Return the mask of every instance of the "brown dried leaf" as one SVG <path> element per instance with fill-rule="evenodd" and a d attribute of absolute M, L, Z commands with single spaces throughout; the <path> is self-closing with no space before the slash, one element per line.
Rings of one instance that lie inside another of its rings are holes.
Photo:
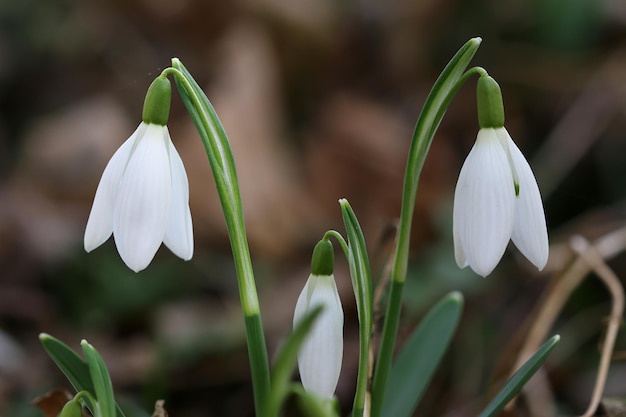
<path fill-rule="evenodd" d="M 36 398 L 32 402 L 32 404 L 39 408 L 45 417 L 57 417 L 66 403 L 73 398 L 72 394 L 64 388 L 56 388 Z"/>

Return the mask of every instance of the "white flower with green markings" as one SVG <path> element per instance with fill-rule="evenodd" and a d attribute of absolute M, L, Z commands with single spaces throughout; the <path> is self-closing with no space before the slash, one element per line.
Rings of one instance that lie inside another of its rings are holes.
<path fill-rule="evenodd" d="M 136 272 L 143 270 L 150 264 L 162 242 L 181 259 L 188 260 L 193 256 L 193 233 L 189 202 L 188 179 L 181 159 L 173 145 L 166 125 L 169 114 L 171 86 L 166 77 L 159 77 L 151 85 L 146 96 L 142 122 L 136 130 L 115 153 L 107 165 L 98 186 L 85 231 L 84 242 L 85 251 L 89 252 L 101 245 L 113 234 L 118 251 L 122 259 L 129 268 Z"/>
<path fill-rule="evenodd" d="M 297 301 L 294 316 L 294 327 L 309 313 L 318 307 L 322 306 L 322 311 L 317 317 L 310 331 L 303 342 L 298 355 L 298 364 L 301 381 L 306 391 L 328 400 L 333 397 L 340 373 L 343 354 L 343 327 L 344 317 L 341 303 L 333 274 L 334 260 L 332 244 L 327 240 L 322 240 L 316 246 L 313 253 L 311 273 Z"/>
<path fill-rule="evenodd" d="M 477 93 L 480 130 L 476 142 L 464 163 L 460 173 L 455 192 L 453 215 L 453 232 L 456 263 L 461 267 L 469 266 L 479 275 L 486 276 L 491 273 L 503 255 L 510 239 L 524 256 L 540 270 L 544 268 L 548 260 L 549 246 L 544 210 L 538 185 L 530 166 L 504 127 L 504 114 L 500 89 L 494 78 L 483 76 L 478 80 Z"/>

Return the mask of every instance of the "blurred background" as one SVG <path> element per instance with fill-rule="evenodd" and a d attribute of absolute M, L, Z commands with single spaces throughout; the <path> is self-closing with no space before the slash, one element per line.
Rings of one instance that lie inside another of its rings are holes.
<path fill-rule="evenodd" d="M 623 227 L 626 214 L 626 3 L 620 0 L 443 0 L 339 1 L 327 0 L 150 1 L 7 0 L 0 2 L 0 416 L 40 417 L 31 400 L 57 387 L 72 389 L 38 343 L 38 333 L 47 331 L 77 349 L 84 337 L 100 351 L 109 367 L 117 394 L 130 417 L 150 415 L 155 401 L 162 397 L 171 417 L 254 415 L 243 326 L 232 259 L 212 178 L 199 138 L 178 96 L 174 94 L 169 129 L 189 175 L 196 250 L 193 260 L 184 263 L 163 248 L 147 270 L 135 275 L 122 264 L 112 240 L 88 255 L 81 241 L 96 187 L 107 160 L 139 123 L 145 90 L 172 58 L 178 56 L 208 93 L 229 135 L 235 155 L 270 356 L 290 329 L 295 301 L 308 276 L 312 247 L 327 229 L 343 230 L 337 199 L 349 199 L 364 229 L 376 277 L 382 274 L 391 251 L 407 152 L 414 124 L 432 84 L 449 59 L 472 36 L 484 39 L 472 63 L 486 68 L 503 88 L 508 130 L 531 163 L 542 191 L 553 248 L 548 269 L 539 274 L 512 246 L 493 275 L 485 279 L 454 265 L 451 229 L 452 196 L 460 167 L 476 138 L 475 80 L 470 80 L 453 101 L 434 140 L 420 183 L 414 225 L 411 266 L 400 338 L 406 338 L 430 306 L 451 290 L 461 290 L 467 299 L 464 316 L 448 354 L 418 410 L 421 415 L 465 416 L 475 414 L 498 386 L 492 377 L 511 367 L 510 342 L 520 336 L 533 310 L 572 257 L 566 242 L 575 233 L 594 239 Z M 560 414 L 582 414 L 591 395 L 610 298 L 597 278 L 589 276 L 573 291 L 551 332 L 564 338 L 546 365 L 545 392 Z M 357 360 L 356 312 L 345 260 L 337 254 L 336 275 L 346 313 L 344 366 L 337 392 L 344 415 L 350 410 Z M 611 367 L 606 397 L 626 397 L 626 365 L 616 360 Z M 623 237 L 608 260 L 619 276 L 626 271 Z M 620 336 L 616 349 L 626 349 L 626 339 Z"/>

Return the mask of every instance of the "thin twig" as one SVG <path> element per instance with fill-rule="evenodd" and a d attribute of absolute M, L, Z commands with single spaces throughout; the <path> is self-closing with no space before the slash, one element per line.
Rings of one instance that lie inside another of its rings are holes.
<path fill-rule="evenodd" d="M 538 311 L 534 317 L 532 324 L 522 346 L 515 364 L 511 373 L 513 373 L 521 367 L 532 355 L 546 338 L 549 331 L 552 327 L 568 298 L 573 291 L 590 271 L 590 268 L 584 260 L 579 257 L 574 259 L 561 275 L 554 277 L 551 287 L 539 305 Z"/>
<path fill-rule="evenodd" d="M 545 340 L 557 317 L 570 295 L 592 268 L 588 261 L 581 256 L 569 261 L 569 265 L 563 265 L 558 268 L 564 272 L 554 277 L 549 289 L 541 302 L 539 303 L 530 328 L 518 355 L 517 361 L 512 369 L 511 374 L 521 367 L 524 363 L 541 344 Z M 594 252 L 600 259 L 611 259 L 626 249 L 626 226 L 609 233 L 594 241 Z M 507 405 L 506 410 L 511 410 L 515 403 L 515 398 Z"/>
<path fill-rule="evenodd" d="M 617 334 L 619 328 L 622 323 L 622 318 L 624 307 L 624 292 L 620 280 L 604 261 L 592 245 L 581 236 L 577 236 L 572 239 L 571 246 L 579 255 L 583 259 L 591 266 L 596 274 L 602 281 L 610 292 L 612 299 L 612 305 L 611 314 L 608 320 L 608 324 L 607 331 L 603 345 L 600 364 L 592 397 L 589 405 L 582 417 L 591 417 L 595 412 L 600 402 L 606 381 Z"/>

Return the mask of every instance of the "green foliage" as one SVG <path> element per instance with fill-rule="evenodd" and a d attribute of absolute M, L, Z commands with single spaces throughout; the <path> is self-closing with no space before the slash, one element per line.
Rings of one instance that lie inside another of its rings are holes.
<path fill-rule="evenodd" d="M 213 107 L 203 91 L 179 59 L 175 58 L 172 61 L 172 68 L 166 69 L 163 74 L 170 73 L 174 76 L 177 88 L 202 140 L 212 171 L 223 212 L 231 244 L 238 282 L 241 305 L 245 318 L 249 358 L 252 375 L 255 407 L 258 417 L 262 417 L 270 394 L 270 376 L 268 356 L 252 264 L 249 251 L 235 163 L 228 139 L 221 123 Z"/>
<path fill-rule="evenodd" d="M 301 346 L 312 326 L 322 310 L 321 306 L 315 309 L 305 316 L 286 340 L 276 357 L 276 361 L 271 374 L 271 386 L 270 399 L 265 405 L 269 408 L 265 411 L 264 415 L 271 417 L 277 416 L 289 391 L 289 381 L 296 365 L 298 353 Z"/>
<path fill-rule="evenodd" d="M 116 405 L 115 403 L 111 379 L 103 359 L 99 353 L 84 339 L 81 344 L 86 360 L 96 396 L 97 406 L 100 410 L 102 417 L 114 417 L 116 412 L 115 409 Z"/>
<path fill-rule="evenodd" d="M 382 407 L 391 366 L 400 315 L 403 284 L 406 280 L 412 222 L 420 174 L 435 133 L 452 99 L 465 80 L 480 69 L 466 69 L 481 43 L 481 38 L 473 38 L 464 44 L 450 61 L 439 76 L 427 98 L 416 124 L 410 148 L 404 180 L 401 214 L 398 229 L 397 243 L 392 266 L 389 296 L 376 369 L 373 377 L 372 390 L 372 417 L 381 417 Z"/>
<path fill-rule="evenodd" d="M 423 319 L 403 348 L 392 367 L 383 405 L 382 416 L 410 417 L 427 387 L 445 352 L 455 332 L 462 313 L 463 301 L 462 295 L 456 291 L 449 294 L 433 307 Z"/>
<path fill-rule="evenodd" d="M 371 338 L 373 318 L 373 307 L 371 283 L 371 270 L 364 237 L 358 219 L 347 200 L 341 199 L 340 204 L 348 239 L 348 258 L 351 278 L 356 300 L 359 323 L 359 369 L 357 377 L 357 384 L 353 407 L 353 416 L 357 417 L 363 414 L 366 399 L 367 383 L 369 376 L 369 353 Z"/>
<path fill-rule="evenodd" d="M 559 341 L 560 337 L 555 335 L 540 347 L 533 355 L 507 382 L 503 388 L 493 400 L 488 405 L 479 417 L 495 417 L 518 392 L 522 389 L 525 384 L 539 368 L 547 358 L 550 353 Z"/>
<path fill-rule="evenodd" d="M 112 391 L 108 392 L 106 385 L 106 379 L 110 385 L 110 380 L 104 364 L 99 354 L 92 348 L 87 347 L 89 365 L 69 347 L 59 340 L 47 334 L 42 333 L 39 338 L 44 348 L 48 354 L 78 392 L 85 391 L 99 402 L 102 400 L 98 396 L 99 392 L 104 401 L 110 403 L 105 405 L 103 411 L 111 413 L 103 415 L 103 417 L 126 417 L 119 407 L 115 405 L 113 410 L 110 405 L 115 403 L 112 396 Z M 83 397 L 87 406 L 94 416 L 96 413 L 97 406 L 87 397 Z M 84 343 L 83 348 L 85 351 L 85 345 L 88 343 Z M 93 371 L 96 375 L 91 375 Z M 98 380 L 94 382 L 94 377 Z"/>

